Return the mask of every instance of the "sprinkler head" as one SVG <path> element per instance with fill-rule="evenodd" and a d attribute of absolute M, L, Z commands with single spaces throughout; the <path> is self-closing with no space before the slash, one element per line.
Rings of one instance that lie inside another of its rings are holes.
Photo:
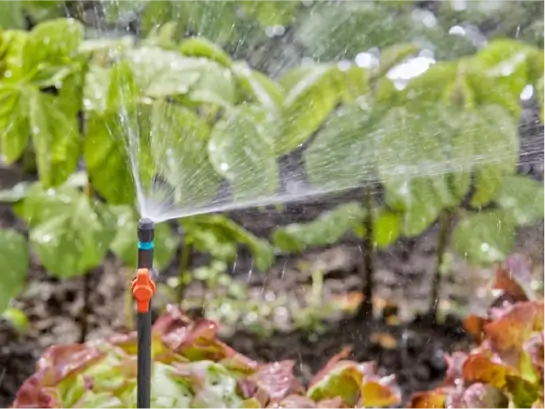
<path fill-rule="evenodd" d="M 154 243 L 154 238 L 155 226 L 154 222 L 146 218 L 142 218 L 139 222 L 137 227 L 138 243 L 138 269 L 148 269 L 151 274 L 153 265 Z"/>
<path fill-rule="evenodd" d="M 145 243 L 148 242 L 153 242 L 154 238 L 155 225 L 153 221 L 147 218 L 143 218 L 139 220 L 137 229 L 139 242 Z"/>

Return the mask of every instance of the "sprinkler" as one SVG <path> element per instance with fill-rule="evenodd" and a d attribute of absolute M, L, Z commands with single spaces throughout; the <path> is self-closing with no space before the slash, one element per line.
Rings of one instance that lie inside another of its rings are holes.
<path fill-rule="evenodd" d="M 143 218 L 139 221 L 137 230 L 138 240 L 138 267 L 137 274 L 132 283 L 132 289 L 133 295 L 136 301 L 137 311 L 137 343 L 138 347 L 137 354 L 137 408 L 150 408 L 151 393 L 150 389 L 151 375 L 151 300 L 155 291 L 155 284 L 151 276 L 153 263 L 154 249 L 154 238 L 155 224 L 149 219 Z"/>

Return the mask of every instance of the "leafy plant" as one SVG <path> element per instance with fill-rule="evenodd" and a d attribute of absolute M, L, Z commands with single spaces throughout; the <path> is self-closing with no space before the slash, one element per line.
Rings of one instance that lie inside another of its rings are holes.
<path fill-rule="evenodd" d="M 157 407 L 288 407 L 295 402 L 306 407 L 382 407 L 399 403 L 399 392 L 392 377 L 381 378 L 372 363 L 359 364 L 343 360 L 348 351 L 336 355 L 314 379 L 307 391 L 292 374 L 293 360 L 261 364 L 238 353 L 217 339 L 217 324 L 207 320 L 194 322 L 185 317 L 178 308 L 171 307 L 153 325 L 152 366 L 152 406 Z M 117 335 L 109 339 L 93 343 L 49 347 L 38 362 L 35 374 L 28 378 L 18 392 L 12 407 L 131 407 L 135 405 L 136 387 L 136 333 L 125 335 Z"/>
<path fill-rule="evenodd" d="M 435 408 L 454 407 L 458 408 L 473 407 L 543 407 L 543 392 L 544 304 L 529 287 L 531 276 L 526 262 L 519 256 L 514 255 L 496 273 L 495 290 L 500 292 L 500 298 L 496 301 L 486 317 L 470 316 L 466 319 L 465 327 L 481 344 L 468 354 L 461 352 L 454 353 L 448 361 L 449 365 L 446 378 L 441 386 L 430 391 L 417 393 L 412 397 L 409 407 L 431 407 Z"/>
<path fill-rule="evenodd" d="M 223 181 L 239 200 L 274 195 L 281 185 L 280 158 L 302 149 L 305 170 L 312 187 L 326 191 L 364 186 L 365 200 L 335 209 L 311 223 L 278 228 L 271 238 L 280 251 L 299 252 L 311 246 L 331 244 L 348 232 L 360 236 L 364 245 L 365 280 L 371 289 L 374 247 L 388 247 L 400 237 L 416 237 L 439 220 L 441 233 L 438 266 L 449 242 L 470 261 L 484 264 L 500 260 L 511 250 L 515 228 L 542 218 L 543 186 L 515 174 L 519 153 L 516 123 L 520 115 L 519 96 L 527 85 L 543 89 L 543 51 L 529 43 L 497 38 L 479 51 L 465 39 L 445 37 L 442 29 L 418 24 L 431 16 L 419 8 L 413 13 L 406 4 L 386 3 L 307 5 L 277 2 L 138 2 L 102 3 L 108 22 L 137 18 L 147 38 L 88 39 L 89 28 L 73 18 L 57 18 L 39 23 L 29 31 L 9 29 L 0 32 L 0 151 L 9 165 L 22 161 L 26 169 L 35 169 L 40 182 L 19 197 L 18 212 L 29 223 L 31 243 L 41 262 L 56 277 L 75 277 L 100 264 L 109 249 L 131 267 L 135 262 L 134 239 L 135 197 L 151 190 L 172 200 L 169 206 L 191 210 L 206 207 L 216 197 Z M 188 255 L 193 248 L 210 253 L 223 263 L 234 260 L 239 242 L 250 248 L 258 269 L 266 271 L 274 259 L 274 251 L 265 240 L 257 238 L 219 214 L 180 221 L 186 231 L 183 254 Z M 290 69 L 275 70 L 270 66 L 257 68 L 255 48 L 270 50 L 267 29 L 292 26 L 298 42 L 322 62 L 301 61 Z M 395 77 L 396 68 L 417 55 L 425 38 L 433 44 L 455 44 L 450 55 L 410 80 Z M 164 267 L 171 261 L 179 241 L 165 224 L 157 230 L 157 267 Z M 346 56 L 364 55 L 369 63 L 331 62 L 339 44 L 346 43 Z M 331 32 L 331 24 L 315 24 L 326 20 L 338 27 L 333 38 L 322 42 L 324 28 Z M 379 48 L 379 57 L 360 52 L 369 41 Z M 45 2 L 27 2 L 23 5 L 11 5 L 15 13 L 26 10 Z M 85 175 L 83 184 L 67 186 L 77 171 Z M 360 24 L 378 19 L 385 22 L 379 33 L 374 25 Z M 188 258 L 183 259 L 180 276 L 189 273 Z M 418 40 L 406 42 L 405 31 L 415 35 Z M 366 32 L 353 36 L 354 28 L 363 26 Z M 243 36 L 248 57 L 238 47 Z M 65 243 L 72 251 L 58 250 Z"/>

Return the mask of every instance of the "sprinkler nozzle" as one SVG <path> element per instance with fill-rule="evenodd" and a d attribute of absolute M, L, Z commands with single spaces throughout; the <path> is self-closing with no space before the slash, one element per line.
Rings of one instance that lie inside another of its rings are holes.
<path fill-rule="evenodd" d="M 138 269 L 144 269 L 142 268 L 148 269 L 151 273 L 153 265 L 154 245 L 154 238 L 155 226 L 154 222 L 146 218 L 143 218 L 139 221 L 137 229 L 138 241 Z"/>

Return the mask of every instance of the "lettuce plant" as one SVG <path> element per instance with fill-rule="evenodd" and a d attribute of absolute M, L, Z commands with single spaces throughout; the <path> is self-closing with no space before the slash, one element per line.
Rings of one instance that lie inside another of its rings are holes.
<path fill-rule="evenodd" d="M 434 390 L 414 394 L 408 407 L 449 408 L 485 407 L 514 408 L 543 408 L 544 370 L 544 301 L 536 298 L 525 284 L 530 277 L 519 256 L 514 256 L 507 260 L 505 267 L 497 269 L 495 289 L 501 293 L 486 317 L 470 316 L 465 323 L 466 329 L 480 340 L 480 344 L 470 353 L 457 352 L 448 358 L 449 367 L 443 384 Z"/>
<path fill-rule="evenodd" d="M 177 307 L 169 306 L 166 313 L 157 320 L 153 328 L 152 365 L 152 407 L 295 407 L 380 407 L 400 403 L 400 394 L 393 377 L 378 377 L 374 363 L 360 363 L 344 360 L 349 351 L 345 350 L 334 357 L 306 388 L 293 374 L 294 361 L 259 363 L 236 352 L 217 338 L 218 325 L 210 320 L 190 321 Z M 136 391 L 136 333 L 131 333 L 83 344 L 51 346 L 38 361 L 36 372 L 24 382 L 17 394 L 13 407 L 39 408 L 70 407 L 135 407 Z"/>

